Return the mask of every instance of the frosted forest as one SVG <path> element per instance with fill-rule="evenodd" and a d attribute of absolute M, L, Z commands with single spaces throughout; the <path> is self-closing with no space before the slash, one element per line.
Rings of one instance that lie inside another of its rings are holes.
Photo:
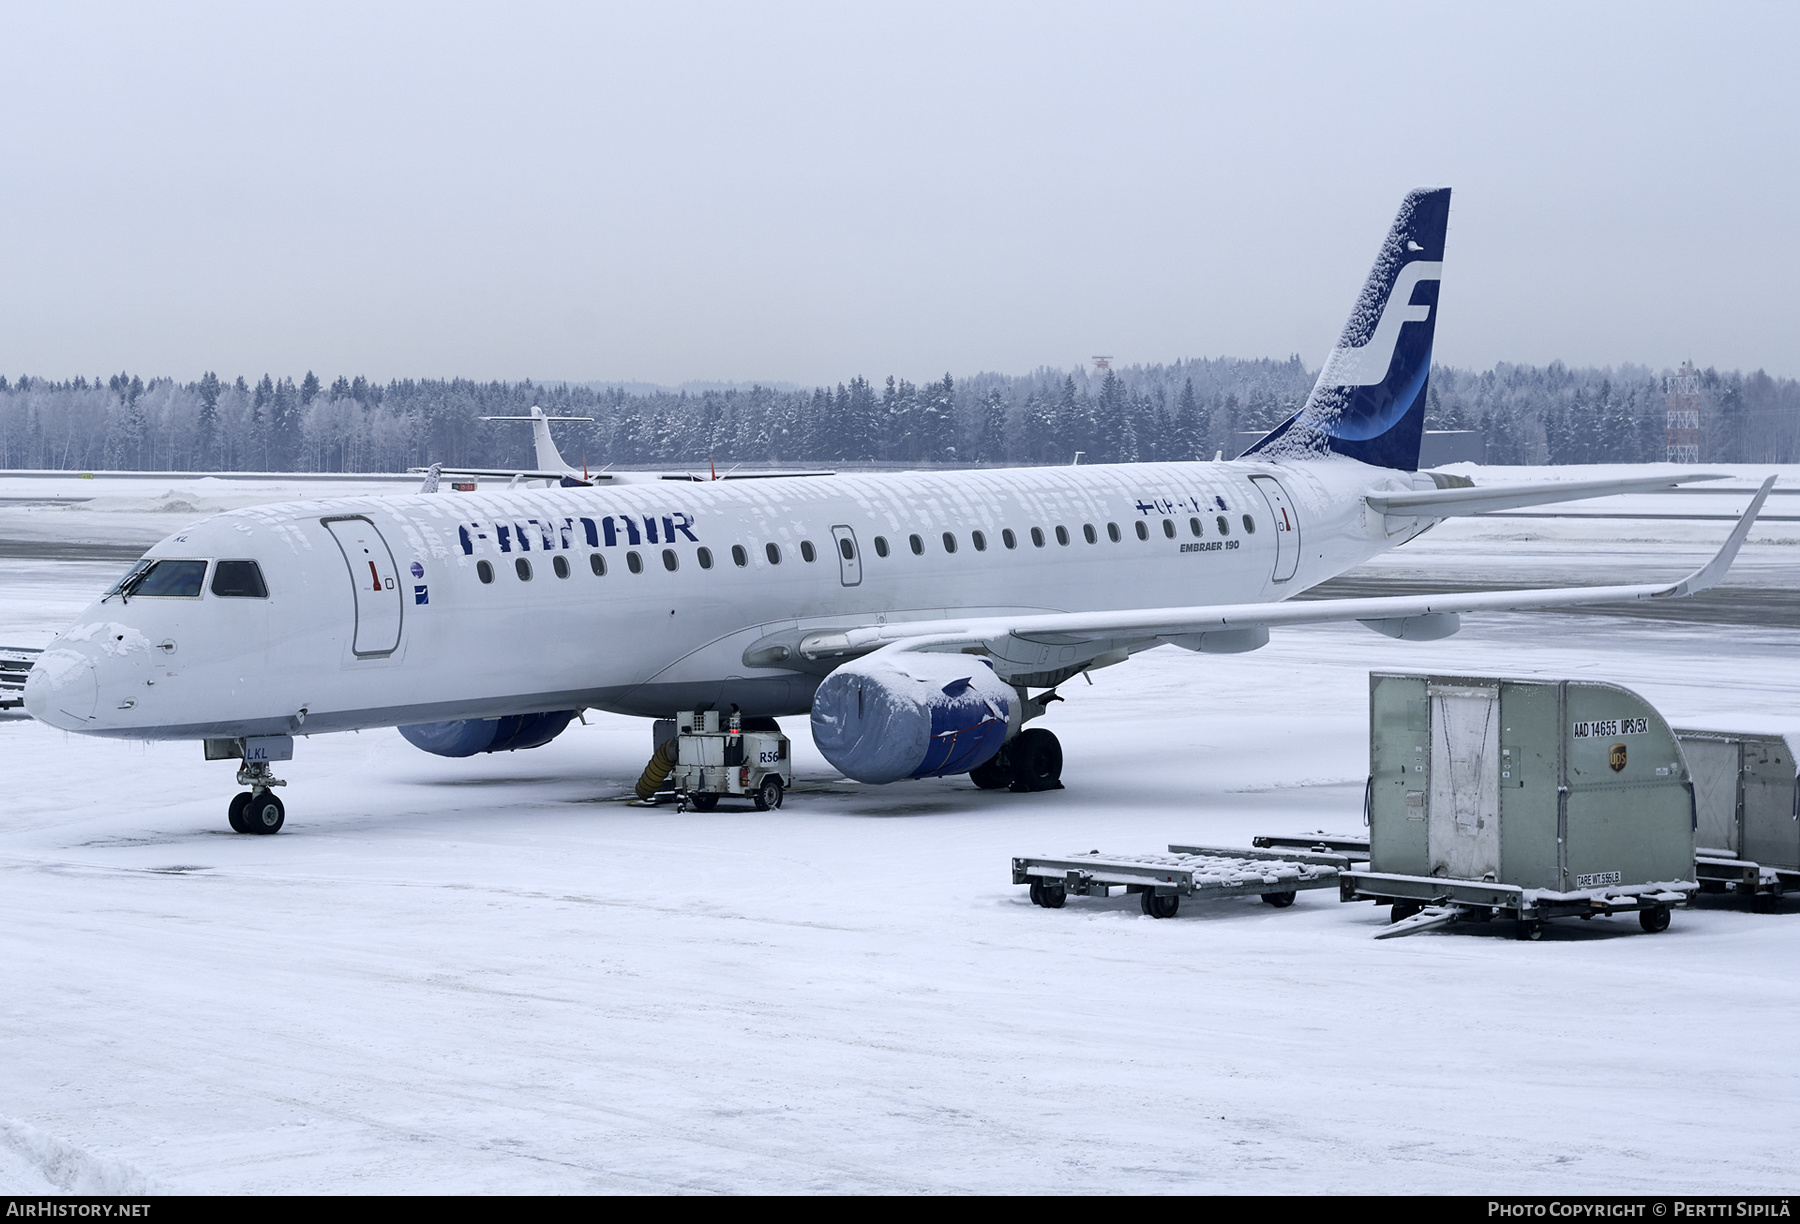
<path fill-rule="evenodd" d="M 404 380 L 377 385 L 361 377 L 224 379 L 211 372 L 193 383 L 124 373 L 91 379 L 0 378 L 0 469 L 391 472 L 438 462 L 449 466 L 530 467 L 529 430 L 479 418 L 521 414 L 536 404 L 552 415 L 595 418 L 557 428 L 564 457 L 593 469 L 652 465 L 702 472 L 709 467 L 792 465 L 995 466 L 1097 462 L 1235 457 L 1246 433 L 1271 428 L 1303 402 L 1317 374 L 1294 356 L 1284 361 L 1218 358 L 1111 369 L 1041 370 L 1020 377 L 988 373 L 916 383 L 889 377 L 879 385 L 859 376 L 832 387 L 742 384 L 663 388 L 640 385 Z M 1439 366 L 1429 384 L 1428 429 L 1480 429 L 1490 464 L 1631 463 L 1664 460 L 1668 372 L 1633 366 L 1599 369 L 1500 364 L 1481 372 Z M 1705 368 L 1700 376 L 1701 462 L 1800 462 L 1800 381 Z"/>

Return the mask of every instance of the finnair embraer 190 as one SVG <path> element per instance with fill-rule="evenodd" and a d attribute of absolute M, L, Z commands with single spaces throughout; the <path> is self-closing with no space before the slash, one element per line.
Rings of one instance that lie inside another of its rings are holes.
<path fill-rule="evenodd" d="M 1297 602 L 1289 598 L 1454 516 L 1676 485 L 1670 476 L 1504 488 L 1417 470 L 1451 192 L 1441 189 L 1409 193 L 1305 405 L 1237 460 L 700 481 L 643 475 L 584 479 L 558 456 L 542 413 L 533 411 L 539 467 L 501 490 L 438 494 L 435 468 L 421 494 L 296 502 L 223 512 L 162 541 L 39 657 L 24 690 L 29 713 L 59 729 L 124 738 L 207 740 L 207 756 L 242 760 L 232 826 L 273 833 L 284 821 L 269 762 L 292 759 L 293 737 L 392 725 L 425 750 L 454 756 L 542 745 L 587 707 L 659 719 L 694 710 L 732 711 L 748 721 L 810 712 L 814 741 L 834 768 L 869 784 L 968 772 L 979 786 L 1034 790 L 1058 786 L 1062 750 L 1048 730 L 1026 727 L 1065 680 L 1166 642 L 1203 653 L 1256 650 L 1275 628 L 1351 620 L 1394 638 L 1429 641 L 1456 632 L 1460 613 L 1683 597 L 1713 584 L 1727 571 L 1773 481 L 1765 483 L 1714 559 L 1682 582 Z"/>

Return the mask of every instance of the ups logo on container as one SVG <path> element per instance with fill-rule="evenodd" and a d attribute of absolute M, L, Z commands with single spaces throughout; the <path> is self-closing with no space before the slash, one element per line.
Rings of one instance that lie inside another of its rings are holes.
<path fill-rule="evenodd" d="M 1627 765 L 1627 746 L 1623 743 L 1614 743 L 1609 750 L 1608 762 L 1611 769 L 1615 772 L 1621 772 Z"/>

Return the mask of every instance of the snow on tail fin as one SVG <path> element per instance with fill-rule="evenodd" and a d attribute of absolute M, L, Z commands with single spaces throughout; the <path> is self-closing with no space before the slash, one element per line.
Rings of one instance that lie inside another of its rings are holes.
<path fill-rule="evenodd" d="M 549 427 L 549 421 L 592 422 L 595 418 L 566 417 L 548 418 L 540 407 L 533 405 L 528 416 L 484 416 L 478 419 L 493 422 L 529 422 L 533 428 L 536 469 L 540 472 L 559 473 L 572 476 L 576 471 L 563 460 L 552 439 Z"/>
<path fill-rule="evenodd" d="M 1338 454 L 1370 464 L 1410 471 L 1418 468 L 1451 189 L 1418 189 L 1406 195 L 1336 347 L 1330 352 L 1305 406 L 1243 453 L 1273 458 Z"/>
<path fill-rule="evenodd" d="M 534 435 L 535 461 L 539 471 L 573 471 L 561 456 L 552 439 L 548 420 L 540 407 L 533 406 L 531 410 L 531 421 Z"/>

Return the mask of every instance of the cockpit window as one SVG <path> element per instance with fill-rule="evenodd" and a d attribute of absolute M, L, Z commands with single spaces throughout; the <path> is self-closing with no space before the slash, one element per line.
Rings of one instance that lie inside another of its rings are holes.
<path fill-rule="evenodd" d="M 213 595 L 223 597 L 267 598 L 267 590 L 257 563 L 252 560 L 221 560 L 216 565 L 210 588 Z"/>
<path fill-rule="evenodd" d="M 172 560 L 164 559 L 153 562 L 141 576 L 127 582 L 121 589 L 121 594 L 131 597 L 152 597 L 195 598 L 200 596 L 207 566 L 204 560 Z"/>
<path fill-rule="evenodd" d="M 103 598 L 108 598 L 117 595 L 155 563 L 152 559 L 141 559 L 107 591 Z"/>

